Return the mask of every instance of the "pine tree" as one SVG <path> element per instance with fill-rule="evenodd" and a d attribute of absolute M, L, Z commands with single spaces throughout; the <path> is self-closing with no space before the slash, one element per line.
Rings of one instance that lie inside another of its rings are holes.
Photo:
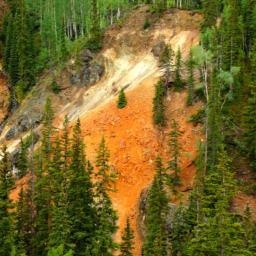
<path fill-rule="evenodd" d="M 93 199 L 93 187 L 90 176 L 91 171 L 91 167 L 85 157 L 84 150 L 84 144 L 81 136 L 81 132 L 80 121 L 78 120 L 74 128 L 73 132 L 72 145 L 71 158 L 69 184 L 67 194 L 68 192 L 68 214 L 70 225 L 70 233 L 68 241 L 68 244 L 74 244 L 74 255 L 83 255 L 87 252 L 90 252 L 91 247 L 95 232 L 95 225 L 94 225 L 96 217 Z"/>
<path fill-rule="evenodd" d="M 180 89 L 183 87 L 183 83 L 181 78 L 181 74 L 182 58 L 180 48 L 179 48 L 176 56 L 175 71 L 175 78 L 174 82 L 175 88 L 179 90 Z"/>
<path fill-rule="evenodd" d="M 12 168 L 8 151 L 5 145 L 2 150 L 2 159 L 0 163 L 0 255 L 4 255 L 8 256 L 11 255 L 14 248 L 14 237 L 13 214 L 9 210 L 13 207 L 11 201 L 9 198 L 9 194 L 14 184 L 12 172 Z"/>
<path fill-rule="evenodd" d="M 155 96 L 153 100 L 153 120 L 154 124 L 161 127 L 165 125 L 165 110 L 164 101 L 165 91 L 164 82 L 161 80 L 156 84 L 155 89 Z"/>
<path fill-rule="evenodd" d="M 91 22 L 92 20 L 90 31 L 90 39 L 87 43 L 87 47 L 91 49 L 92 50 L 97 50 L 101 49 L 102 45 L 102 35 L 100 25 L 100 16 L 98 6 L 98 0 L 90 0 L 91 8 Z"/>
<path fill-rule="evenodd" d="M 21 178 L 27 174 L 28 168 L 28 152 L 27 147 L 21 138 L 20 147 L 20 151 L 18 157 L 17 166 L 16 166 L 18 170 L 18 177 Z"/>
<path fill-rule="evenodd" d="M 248 97 L 248 102 L 246 107 L 244 119 L 245 119 L 245 131 L 244 135 L 247 147 L 249 157 L 251 161 L 251 165 L 254 171 L 255 169 L 256 171 L 256 128 L 255 119 L 256 99 L 256 87 L 255 85 L 251 85 L 249 99 Z"/>
<path fill-rule="evenodd" d="M 142 256 L 148 256 L 161 255 L 163 256 L 168 255 L 167 252 L 168 245 L 167 242 L 167 238 L 166 221 L 168 209 L 168 201 L 164 187 L 164 170 L 161 157 L 157 157 L 156 162 L 156 174 L 151 187 L 148 194 L 147 202 L 145 223 L 147 231 L 145 241 L 143 245 Z"/>
<path fill-rule="evenodd" d="M 64 247 L 64 252 L 70 245 L 67 243 L 70 232 L 70 223 L 68 214 L 67 193 L 66 186 L 67 174 L 63 170 L 64 163 L 63 161 L 61 148 L 58 136 L 55 140 L 55 145 L 53 151 L 53 156 L 51 166 L 49 170 L 49 179 L 51 195 L 52 195 L 51 200 L 51 206 L 50 210 L 51 220 L 51 227 L 49 235 L 49 247 L 54 248 L 63 245 Z"/>
<path fill-rule="evenodd" d="M 163 69 L 164 74 L 163 75 L 162 79 L 166 88 L 166 92 L 167 91 L 169 83 L 171 79 L 172 72 L 174 67 L 173 61 L 174 57 L 174 53 L 170 45 L 165 45 L 165 46 L 159 58 L 159 65 L 161 69 Z"/>
<path fill-rule="evenodd" d="M 127 218 L 126 225 L 122 238 L 121 248 L 120 251 L 121 251 L 120 256 L 133 256 L 132 251 L 134 247 L 133 246 L 133 242 L 134 236 L 133 231 L 131 227 L 129 218 Z"/>
<path fill-rule="evenodd" d="M 217 17 L 219 17 L 221 8 L 221 1 L 219 0 L 205 0 L 207 1 L 202 1 L 204 17 L 204 26 L 206 27 L 210 27 L 215 25 L 216 23 Z"/>
<path fill-rule="evenodd" d="M 125 108 L 127 104 L 127 100 L 124 92 L 124 88 L 123 90 L 122 88 L 119 94 L 117 106 L 119 109 Z"/>
<path fill-rule="evenodd" d="M 50 180 L 51 178 L 50 173 L 52 150 L 53 123 L 53 112 L 51 104 L 51 100 L 48 98 L 46 102 L 45 107 L 43 118 L 42 139 L 41 151 L 38 158 L 38 165 L 36 171 L 36 179 L 34 195 L 34 200 L 33 198 L 36 213 L 34 227 L 35 225 L 35 233 L 33 239 L 33 245 L 35 249 L 35 255 L 46 255 L 47 251 L 47 247 L 49 240 L 50 228 L 49 224 L 51 211 L 51 195 L 52 193 L 50 184 L 51 184 Z"/>
<path fill-rule="evenodd" d="M 187 63 L 188 75 L 188 92 L 187 105 L 190 106 L 193 104 L 194 94 L 194 63 L 192 50 L 190 50 L 190 52 L 189 59 Z"/>
<path fill-rule="evenodd" d="M 115 180 L 115 173 L 111 172 L 109 165 L 109 152 L 106 146 L 105 140 L 103 137 L 97 153 L 96 166 L 98 169 L 96 176 L 96 193 L 95 198 L 97 205 L 96 209 L 97 211 L 97 228 L 94 239 L 93 243 L 92 256 L 102 255 L 111 256 L 113 251 L 117 246 L 112 237 L 117 228 L 116 224 L 117 218 L 116 212 L 114 211 L 108 192 L 113 190 L 113 184 Z"/>
<path fill-rule="evenodd" d="M 19 199 L 17 204 L 16 225 L 16 239 L 17 251 L 18 255 L 22 255 L 23 252 L 26 255 L 34 255 L 33 250 L 32 240 L 34 232 L 33 227 L 33 216 L 33 212 L 32 191 L 30 186 L 32 182 L 29 182 L 29 187 L 25 190 L 22 188 L 19 195 Z"/>
<path fill-rule="evenodd" d="M 178 125 L 176 121 L 174 119 L 172 122 L 172 130 L 170 133 L 170 139 L 169 144 L 170 148 L 171 158 L 169 162 L 168 167 L 169 172 L 171 172 L 169 175 L 169 181 L 170 185 L 175 186 L 180 185 L 180 182 L 181 184 L 179 173 L 180 175 L 180 165 L 179 161 L 180 155 L 180 149 L 179 138 L 181 134 L 180 134 Z"/>

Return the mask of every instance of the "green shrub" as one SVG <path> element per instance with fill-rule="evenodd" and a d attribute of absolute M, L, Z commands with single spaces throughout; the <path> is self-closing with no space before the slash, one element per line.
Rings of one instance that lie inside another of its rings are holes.
<path fill-rule="evenodd" d="M 56 94 L 58 94 L 61 90 L 61 89 L 58 83 L 54 80 L 51 84 L 51 90 Z"/>
<path fill-rule="evenodd" d="M 148 29 L 151 25 L 148 19 L 147 17 L 144 23 L 143 28 L 144 30 Z"/>
<path fill-rule="evenodd" d="M 195 124 L 195 125 L 199 124 L 203 124 L 204 122 L 204 120 L 206 116 L 205 109 L 200 109 L 197 113 L 193 115 L 189 118 L 189 122 L 191 122 Z"/>

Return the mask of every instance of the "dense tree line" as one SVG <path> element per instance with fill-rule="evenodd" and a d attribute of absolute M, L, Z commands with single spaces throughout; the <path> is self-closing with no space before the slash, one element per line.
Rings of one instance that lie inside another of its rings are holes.
<path fill-rule="evenodd" d="M 213 1 L 202 1 L 198 6 L 204 14 L 204 18 L 201 29 L 201 41 L 200 45 L 191 49 L 189 59 L 186 64 L 187 74 L 188 99 L 187 103 L 190 107 L 198 99 L 205 101 L 205 107 L 196 118 L 201 118 L 204 125 L 205 135 L 205 142 L 200 145 L 197 163 L 197 174 L 195 183 L 188 206 L 181 206 L 177 208 L 170 228 L 167 223 L 168 217 L 162 218 L 158 211 L 153 222 L 164 222 L 163 232 L 169 233 L 162 236 L 162 242 L 155 245 L 156 251 L 159 245 L 164 250 L 161 255 L 255 255 L 256 233 L 256 227 L 251 218 L 250 208 L 248 206 L 243 216 L 239 216 L 231 211 L 232 200 L 237 189 L 241 189 L 235 177 L 236 173 L 232 170 L 240 168 L 231 154 L 247 159 L 251 165 L 247 167 L 251 172 L 251 177 L 255 177 L 255 141 L 256 137 L 255 120 L 256 113 L 255 96 L 255 43 L 256 1 L 234 0 L 222 1 L 217 0 Z M 158 191 L 153 204 L 151 194 L 157 188 L 155 183 L 159 176 L 157 173 L 151 188 L 148 200 L 148 218 L 151 218 L 151 211 L 157 212 L 155 207 L 161 202 L 159 198 L 164 191 L 169 196 L 169 192 L 165 188 Z M 169 82 L 174 81 L 173 88 L 178 85 L 180 76 L 173 66 L 167 77 Z M 145 248 L 149 245 L 150 251 L 145 250 L 143 255 L 154 255 L 152 241 L 156 241 L 148 235 L 145 241 Z M 168 63 L 165 67 L 165 75 L 168 67 L 172 66 L 173 60 L 167 58 Z M 194 75 L 196 70 L 201 75 L 198 82 Z M 151 233 L 151 225 L 146 223 L 149 235 Z M 179 62 L 177 53 L 176 58 L 176 68 Z M 162 106 L 154 101 L 154 106 Z M 169 206 L 163 202 L 162 208 Z M 170 78 L 170 73 L 176 73 Z M 164 108 L 160 113 L 164 114 Z"/>
<path fill-rule="evenodd" d="M 29 180 L 27 185 L 21 190 L 17 206 L 9 200 L 9 194 L 14 184 L 14 179 L 10 157 L 5 147 L 2 152 L 2 159 L 0 165 L 0 189 L 1 201 L 0 208 L 1 255 L 104 255 L 111 255 L 118 246 L 113 240 L 112 236 L 117 228 L 116 224 L 117 218 L 116 212 L 113 210 L 111 200 L 108 194 L 115 180 L 115 173 L 109 168 L 109 154 L 104 137 L 99 146 L 95 167 L 90 163 L 85 154 L 85 147 L 81 133 L 81 129 L 79 119 L 74 127 L 71 137 L 68 119 L 64 122 L 62 131 L 57 131 L 53 125 L 53 113 L 49 99 L 46 104 L 43 125 L 41 148 L 33 153 L 34 162 L 26 155 L 27 168 L 22 167 Z M 132 231 L 128 223 L 123 247 L 130 251 L 131 245 L 127 244 L 132 238 Z M 21 162 L 24 158 L 23 152 L 21 156 Z M 16 211 L 10 210 L 15 207 Z"/>

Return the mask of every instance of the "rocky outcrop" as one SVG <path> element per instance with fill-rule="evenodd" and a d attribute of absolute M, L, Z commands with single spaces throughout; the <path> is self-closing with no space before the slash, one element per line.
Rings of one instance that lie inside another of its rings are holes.
<path fill-rule="evenodd" d="M 94 84 L 99 81 L 104 74 L 105 70 L 104 66 L 95 60 L 95 56 L 89 49 L 85 49 L 80 55 L 78 61 L 80 65 L 80 67 L 77 72 L 77 70 L 76 69 L 71 71 L 70 80 L 71 84 L 75 85 L 78 84 L 85 86 L 91 85 Z"/>
<path fill-rule="evenodd" d="M 147 200 L 149 192 L 149 188 L 144 188 L 141 193 L 140 195 L 139 202 L 139 213 L 137 219 L 137 223 L 138 229 L 140 234 L 143 239 L 145 238 L 146 234 L 145 220 L 147 212 Z M 171 203 L 169 203 L 168 206 L 168 214 L 166 220 L 166 229 L 171 232 L 175 215 L 175 214 L 177 207 L 175 204 Z"/>
<path fill-rule="evenodd" d="M 165 42 L 162 41 L 153 46 L 152 51 L 151 51 L 155 57 L 159 58 L 161 55 L 166 45 Z"/>
<path fill-rule="evenodd" d="M 21 116 L 18 120 L 7 132 L 5 136 L 6 141 L 7 140 L 10 140 L 14 138 L 20 133 L 26 132 L 33 128 L 37 127 L 41 122 L 42 118 L 42 114 L 39 112 L 34 112 L 34 114 L 28 115 L 30 116 L 26 115 Z"/>

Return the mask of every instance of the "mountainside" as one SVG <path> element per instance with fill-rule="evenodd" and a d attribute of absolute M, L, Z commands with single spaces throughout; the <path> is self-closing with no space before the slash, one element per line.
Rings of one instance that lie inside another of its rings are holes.
<path fill-rule="evenodd" d="M 140 256 L 242 256 L 252 256 L 256 254 L 256 119 L 256 1 L 252 0 L 183 0 L 179 1 L 165 0 L 146 1 L 106 0 L 75 1 L 63 0 L 20 0 L 0 1 L 0 255 L 7 256 Z"/>
<path fill-rule="evenodd" d="M 162 132 L 157 131 L 152 122 L 152 100 L 154 96 L 154 87 L 161 74 L 157 58 L 152 52 L 153 48 L 163 42 L 170 44 L 174 50 L 181 49 L 183 58 L 187 58 L 191 47 L 199 43 L 199 25 L 201 21 L 201 16 L 187 11 L 173 10 L 158 20 L 147 30 L 143 30 L 143 23 L 147 15 L 147 6 L 132 12 L 121 27 L 116 25 L 106 31 L 104 49 L 94 57 L 105 65 L 105 74 L 97 84 L 85 88 L 79 84 L 75 85 L 70 84 L 69 79 L 70 74 L 67 68 L 55 77 L 63 90 L 57 97 L 46 88 L 50 81 L 51 73 L 45 74 L 38 85 L 24 101 L 21 106 L 9 120 L 1 136 L 3 141 L 11 127 L 18 127 L 18 121 L 28 118 L 34 119 L 33 115 L 41 115 L 46 97 L 53 96 L 53 104 L 56 115 L 55 125 L 60 127 L 66 114 L 72 122 L 80 118 L 88 159 L 95 161 L 96 148 L 102 136 L 106 139 L 111 155 L 110 161 L 111 165 L 118 173 L 118 178 L 115 186 L 117 191 L 111 194 L 114 206 L 117 210 L 119 218 L 118 222 L 119 230 L 115 238 L 120 242 L 120 233 L 124 229 L 126 218 L 130 217 L 132 221 L 132 227 L 136 230 L 135 249 L 135 255 L 139 255 L 141 250 L 141 239 L 137 221 L 138 217 L 140 195 L 142 191 L 150 185 L 154 175 L 154 159 L 160 152 L 168 156 L 167 144 L 170 125 Z M 192 187 L 195 170 L 193 162 L 196 156 L 196 141 L 201 137 L 200 129 L 188 123 L 188 119 L 200 108 L 200 102 L 191 108 L 186 108 L 186 92 L 177 93 L 172 91 L 167 98 L 168 114 L 168 120 L 177 119 L 182 130 L 182 174 L 183 180 L 181 189 L 184 193 L 183 200 L 187 199 L 187 193 Z M 117 109 L 116 105 L 119 88 L 125 88 L 129 105 L 123 110 Z M 14 150 L 20 140 L 20 136 L 26 136 L 26 132 L 17 134 L 13 139 L 7 141 L 10 150 Z M 12 197 L 16 198 L 17 190 Z"/>

